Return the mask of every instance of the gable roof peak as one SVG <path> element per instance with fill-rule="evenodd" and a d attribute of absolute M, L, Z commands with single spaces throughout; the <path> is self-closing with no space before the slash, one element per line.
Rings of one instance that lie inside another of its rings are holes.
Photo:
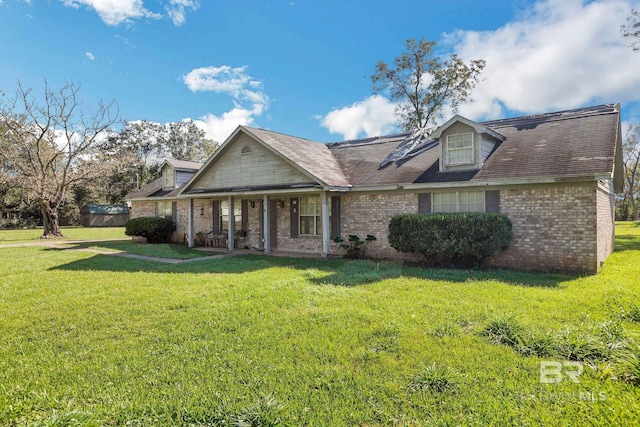
<path fill-rule="evenodd" d="M 439 139 L 444 131 L 456 123 L 462 123 L 468 126 L 473 128 L 477 133 L 481 133 L 490 135 L 495 138 L 503 142 L 506 137 L 488 127 L 484 124 L 473 121 L 462 116 L 457 114 L 443 124 L 437 127 L 431 134 L 431 138 L 435 139 Z"/>

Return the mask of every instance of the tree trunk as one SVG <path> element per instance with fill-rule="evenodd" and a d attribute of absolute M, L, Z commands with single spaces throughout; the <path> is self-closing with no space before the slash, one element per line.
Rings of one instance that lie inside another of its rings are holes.
<path fill-rule="evenodd" d="M 41 239 L 55 239 L 64 237 L 59 226 L 58 205 L 57 203 L 53 203 L 47 200 L 40 200 L 39 203 L 41 210 L 43 221 L 44 230 Z"/>

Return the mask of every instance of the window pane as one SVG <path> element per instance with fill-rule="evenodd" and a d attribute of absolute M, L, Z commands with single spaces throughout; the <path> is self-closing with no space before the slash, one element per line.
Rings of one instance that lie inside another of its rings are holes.
<path fill-rule="evenodd" d="M 309 235 L 313 234 L 313 221 L 314 217 L 310 216 L 300 216 L 300 227 L 299 234 L 304 234 Z"/>
<path fill-rule="evenodd" d="M 448 162 L 449 164 L 472 163 L 473 161 L 473 133 L 466 133 L 447 136 L 447 146 Z"/>
<path fill-rule="evenodd" d="M 304 196 L 299 198 L 299 226 L 300 224 L 299 234 L 304 235 L 317 235 L 321 233 L 319 225 L 321 216 L 321 205 L 319 196 Z"/>

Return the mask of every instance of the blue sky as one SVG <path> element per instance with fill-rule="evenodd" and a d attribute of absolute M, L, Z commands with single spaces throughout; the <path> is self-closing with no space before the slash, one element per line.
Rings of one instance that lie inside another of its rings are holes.
<path fill-rule="evenodd" d="M 619 29 L 632 8 L 640 8 L 640 2 L 628 0 L 450 1 L 248 0 L 242 1 L 194 0 L 0 0 L 0 90 L 12 95 L 18 82 L 41 91 L 45 77 L 54 88 L 68 80 L 81 85 L 81 98 L 89 105 L 116 99 L 124 120 L 144 119 L 163 123 L 193 118 L 213 138 L 221 142 L 241 123 L 320 141 L 331 141 L 394 132 L 393 104 L 383 97 L 373 97 L 369 78 L 378 60 L 391 61 L 404 50 L 405 39 L 423 37 L 437 42 L 440 54 L 455 52 L 465 59 L 485 59 L 488 65 L 474 94 L 475 103 L 461 108 L 459 113 L 476 120 L 561 110 L 600 103 L 621 102 L 624 122 L 640 120 L 640 53 L 631 52 Z"/>

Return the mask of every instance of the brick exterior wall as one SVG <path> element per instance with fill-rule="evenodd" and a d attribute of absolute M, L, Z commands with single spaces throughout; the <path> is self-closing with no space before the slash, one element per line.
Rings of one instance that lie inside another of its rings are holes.
<path fill-rule="evenodd" d="M 286 197 L 277 199 L 284 201 L 284 208 L 277 207 L 275 213 L 277 216 L 277 246 L 276 250 L 289 252 L 312 253 L 318 254 L 322 252 L 322 236 L 305 236 L 301 235 L 295 238 L 291 238 L 290 225 L 290 198 Z"/>
<path fill-rule="evenodd" d="M 523 270 L 560 271 L 564 272 L 593 273 L 597 271 L 597 226 L 595 184 L 585 185 L 503 189 L 500 193 L 500 212 L 507 215 L 513 223 L 513 236 L 511 245 L 505 252 L 489 260 L 490 265 L 499 266 Z"/>
<path fill-rule="evenodd" d="M 194 242 L 196 239 L 196 234 L 201 233 L 205 234 L 211 232 L 213 229 L 213 201 L 209 199 L 194 199 Z M 187 205 L 187 221 L 188 219 L 188 203 Z"/>
<path fill-rule="evenodd" d="M 596 193 L 597 215 L 597 258 L 598 266 L 601 266 L 614 249 L 615 244 L 614 221 L 615 200 L 613 184 L 610 180 L 603 186 L 599 185 Z"/>
<path fill-rule="evenodd" d="M 263 246 L 261 235 L 262 224 L 261 223 L 261 199 L 253 199 L 249 200 L 247 220 L 247 235 L 244 242 L 245 245 L 252 249 L 261 249 Z M 254 202 L 254 208 L 250 206 L 251 202 Z"/>
<path fill-rule="evenodd" d="M 131 219 L 148 216 L 156 216 L 156 202 L 152 201 L 131 201 L 130 217 Z"/>
<path fill-rule="evenodd" d="M 189 212 L 189 200 L 178 200 L 176 206 L 177 211 L 176 214 L 176 231 L 174 235 L 174 243 L 188 244 L 188 234 Z"/>
<path fill-rule="evenodd" d="M 511 219 L 513 226 L 513 237 L 511 246 L 503 253 L 488 260 L 488 265 L 524 270 L 531 270 L 594 273 L 612 251 L 614 243 L 614 225 L 613 218 L 614 198 L 610 182 L 600 186 L 592 183 L 506 188 L 500 189 L 500 211 Z M 394 192 L 378 194 L 341 194 L 340 233 L 343 238 L 352 233 L 363 238 L 368 234 L 374 234 L 377 240 L 366 245 L 367 257 L 399 260 L 421 260 L 417 256 L 400 253 L 391 247 L 388 241 L 388 225 L 392 215 L 418 212 L 418 194 Z M 290 197 L 280 197 L 285 206 L 274 209 L 277 220 L 277 241 L 272 250 L 303 253 L 321 253 L 322 236 L 290 236 Z M 258 249 L 263 247 L 261 236 L 261 198 L 256 198 L 253 208 L 249 206 L 247 216 L 247 235 L 241 246 Z M 211 231 L 213 226 L 213 204 L 211 199 L 194 199 L 194 233 Z M 179 200 L 177 204 L 177 223 L 176 241 L 180 243 L 188 230 L 189 200 Z M 155 215 L 155 202 L 138 202 L 132 202 L 131 217 Z M 344 253 L 337 244 L 331 243 L 330 254 L 335 255 Z"/>
<path fill-rule="evenodd" d="M 418 213 L 418 195 L 414 193 L 386 193 L 382 194 L 365 194 L 341 196 L 341 225 L 340 234 L 345 240 L 350 233 L 356 235 L 363 239 L 369 234 L 374 235 L 378 240 L 366 243 L 366 255 L 377 258 L 384 258 L 400 260 L 413 260 L 418 259 L 413 255 L 400 253 L 390 246 L 388 239 L 388 228 L 391 217 L 398 214 L 411 213 Z M 343 253 L 334 243 L 332 247 L 332 253 Z"/>

